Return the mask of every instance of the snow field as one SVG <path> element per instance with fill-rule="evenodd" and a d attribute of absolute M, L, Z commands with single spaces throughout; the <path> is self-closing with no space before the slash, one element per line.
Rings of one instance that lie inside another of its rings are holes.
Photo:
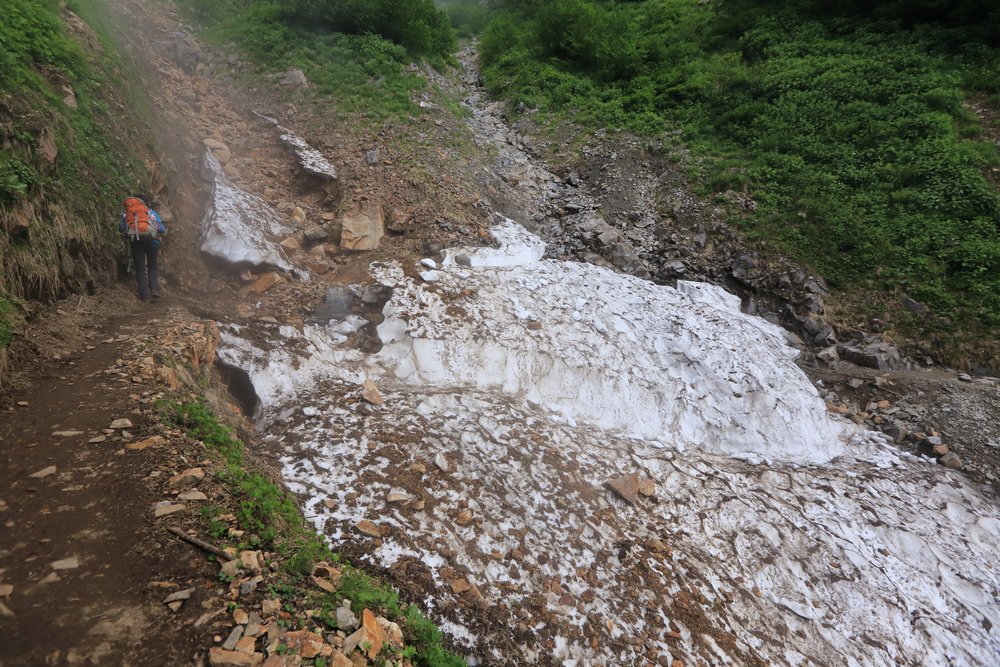
<path fill-rule="evenodd" d="M 967 665 L 1000 663 L 1000 568 L 1000 509 L 959 474 L 923 463 L 870 434 L 858 435 L 831 418 L 775 326 L 740 313 L 737 299 L 709 285 L 682 284 L 675 290 L 582 264 L 539 261 L 525 231 L 503 224 L 497 249 L 463 249 L 470 267 L 445 261 L 433 286 L 407 277 L 397 264 L 372 266 L 373 276 L 395 289 L 379 331 L 385 347 L 371 357 L 336 345 L 333 333 L 314 327 L 283 331 L 266 350 L 248 343 L 238 328 L 225 331 L 220 356 L 248 372 L 266 409 L 261 433 L 281 451 L 284 479 L 303 497 L 308 515 L 335 545 L 358 544 L 369 562 L 382 568 L 415 563 L 437 584 L 433 613 L 472 657 L 493 664 L 526 664 L 553 656 L 568 665 L 633 664 L 650 648 L 690 663 L 741 664 L 757 657 L 775 664 L 893 665 L 897 662 Z M 655 496 L 630 507 L 602 487 L 608 479 L 638 471 L 656 482 Z M 362 380 L 376 381 L 386 403 L 370 417 L 356 411 Z M 448 588 L 457 576 L 475 587 L 491 615 L 485 625 L 468 599 Z M 362 518 L 377 522 L 385 531 L 379 543 L 361 537 L 353 528 Z M 523 626 L 532 636 L 511 653 L 511 629 Z M 401 491 L 424 504 L 387 501 L 388 493 Z M 472 522 L 458 523 L 460 510 L 472 511 Z M 445 457 L 447 473 L 433 464 Z"/>

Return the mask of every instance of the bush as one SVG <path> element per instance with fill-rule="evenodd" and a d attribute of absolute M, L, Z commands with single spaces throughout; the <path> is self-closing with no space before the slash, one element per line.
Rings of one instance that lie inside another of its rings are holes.
<path fill-rule="evenodd" d="M 969 94 L 994 95 L 1000 90 L 1000 50 L 995 46 L 1000 10 L 975 2 L 898 1 L 822 3 L 812 0 L 696 4 L 687 0 L 648 0 L 624 3 L 599 0 L 555 0 L 529 3 L 509 0 L 481 34 L 481 57 L 485 83 L 493 94 L 567 116 L 584 125 L 617 127 L 654 135 L 669 124 L 682 127 L 686 142 L 706 165 L 705 184 L 717 191 L 732 189 L 751 192 L 758 203 L 758 215 L 741 221 L 754 236 L 764 237 L 812 264 L 840 289 L 906 289 L 921 296 L 940 314 L 974 320 L 986 328 L 1000 325 L 1000 231 L 1000 196 L 984 175 L 1000 161 L 996 146 L 982 140 L 982 122 L 963 104 Z"/>

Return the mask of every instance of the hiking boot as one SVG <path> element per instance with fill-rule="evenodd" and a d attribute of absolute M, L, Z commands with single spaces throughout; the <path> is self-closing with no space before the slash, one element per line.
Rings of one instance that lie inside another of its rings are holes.
<path fill-rule="evenodd" d="M 152 298 L 157 299 L 162 298 L 163 294 L 162 293 L 159 289 L 152 291 Z"/>

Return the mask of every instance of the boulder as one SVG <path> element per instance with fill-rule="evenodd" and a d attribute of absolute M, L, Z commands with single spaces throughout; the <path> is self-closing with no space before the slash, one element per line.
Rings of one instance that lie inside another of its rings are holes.
<path fill-rule="evenodd" d="M 384 214 L 381 206 L 373 201 L 365 200 L 355 205 L 342 219 L 341 248 L 358 251 L 377 249 L 380 241 L 385 232 L 384 225 Z"/>
<path fill-rule="evenodd" d="M 286 71 L 282 76 L 280 80 L 280 84 L 295 89 L 302 89 L 307 88 L 310 84 L 304 72 L 301 69 L 293 68 Z"/>
<path fill-rule="evenodd" d="M 893 346 L 882 344 L 876 344 L 863 347 L 854 345 L 837 345 L 837 351 L 841 358 L 859 366 L 881 370 L 895 369 L 901 365 L 901 356 L 899 350 Z"/>
<path fill-rule="evenodd" d="M 219 162 L 220 164 L 224 165 L 231 159 L 231 152 L 229 148 L 225 143 L 213 138 L 207 138 L 203 140 L 203 144 L 210 150 Z"/>

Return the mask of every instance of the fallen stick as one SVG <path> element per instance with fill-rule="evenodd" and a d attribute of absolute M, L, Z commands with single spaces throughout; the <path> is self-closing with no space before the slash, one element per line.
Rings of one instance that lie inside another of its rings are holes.
<path fill-rule="evenodd" d="M 226 561 L 234 560 L 234 556 L 215 546 L 198 538 L 189 535 L 179 528 L 174 526 L 171 526 L 166 529 L 183 540 L 212 554 Z"/>

